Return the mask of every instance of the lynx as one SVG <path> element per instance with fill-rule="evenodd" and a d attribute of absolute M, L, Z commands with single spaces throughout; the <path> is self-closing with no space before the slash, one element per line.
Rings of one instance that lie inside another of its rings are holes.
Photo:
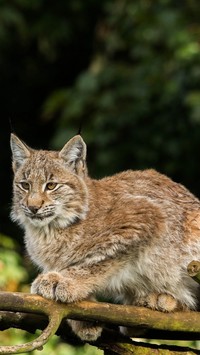
<path fill-rule="evenodd" d="M 77 135 L 68 141 L 60 151 L 36 150 L 29 147 L 15 135 L 11 133 L 12 164 L 14 173 L 13 186 L 13 197 L 11 215 L 12 220 L 17 222 L 24 230 L 25 246 L 32 261 L 43 272 L 32 282 L 31 291 L 46 298 L 66 303 L 87 299 L 108 299 L 115 303 L 143 306 L 165 312 L 180 310 L 198 310 L 199 286 L 187 273 L 187 266 L 193 259 L 200 260 L 200 201 L 182 185 L 173 181 L 166 176 L 152 169 L 137 171 L 130 170 L 97 180 L 89 177 L 86 162 L 86 145 L 81 136 Z M 70 324 L 74 333 L 83 340 L 94 341 L 101 335 L 102 329 L 99 325 L 85 322 L 70 320 Z"/>

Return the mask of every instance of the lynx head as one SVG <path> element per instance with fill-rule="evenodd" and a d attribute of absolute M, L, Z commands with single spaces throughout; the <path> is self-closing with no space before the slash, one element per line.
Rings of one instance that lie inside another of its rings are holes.
<path fill-rule="evenodd" d="M 41 228 L 47 225 L 51 225 L 58 228 L 64 228 L 84 218 L 87 212 L 88 208 L 87 189 L 84 180 L 87 174 L 86 161 L 86 146 L 82 138 L 78 135 L 74 137 L 68 142 L 64 146 L 60 152 L 52 151 L 36 150 L 29 147 L 24 143 L 15 135 L 11 133 L 12 166 L 14 174 L 13 185 L 13 199 L 11 215 L 12 220 L 17 222 L 24 227 L 30 225 Z"/>

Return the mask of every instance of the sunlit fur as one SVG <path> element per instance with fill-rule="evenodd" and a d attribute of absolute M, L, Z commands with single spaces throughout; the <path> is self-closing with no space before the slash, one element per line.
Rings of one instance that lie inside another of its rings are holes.
<path fill-rule="evenodd" d="M 25 232 L 24 240 L 30 257 L 42 272 L 33 283 L 31 290 L 45 297 L 63 302 L 71 302 L 83 299 L 100 297 L 122 303 L 144 306 L 166 312 L 198 308 L 199 285 L 187 275 L 187 266 L 191 260 L 200 260 L 200 201 L 184 187 L 154 170 L 134 171 L 129 170 L 100 180 L 91 179 L 87 174 L 86 159 L 86 146 L 81 137 L 77 135 L 67 143 L 60 152 L 37 150 L 31 149 L 13 134 L 11 140 L 14 173 L 13 188 L 13 202 L 11 215 L 13 220 L 18 222 Z M 72 329 L 83 339 L 94 340 L 101 334 L 101 327 L 71 320 Z"/>

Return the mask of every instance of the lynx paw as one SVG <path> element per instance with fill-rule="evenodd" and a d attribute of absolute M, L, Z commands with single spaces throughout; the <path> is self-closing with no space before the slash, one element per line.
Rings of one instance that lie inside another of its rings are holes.
<path fill-rule="evenodd" d="M 68 320 L 68 322 L 70 325 L 73 331 L 80 339 L 84 341 L 88 341 L 92 342 L 97 340 L 100 336 L 102 332 L 102 328 L 89 322 L 79 321 L 72 320 Z"/>
<path fill-rule="evenodd" d="M 177 300 L 172 296 L 167 294 L 159 294 L 157 300 L 157 309 L 164 312 L 172 312 L 178 309 L 179 308 L 179 304 Z"/>
<path fill-rule="evenodd" d="M 164 294 L 150 293 L 143 301 L 142 299 L 139 305 L 148 307 L 149 308 L 157 310 L 164 312 L 172 312 L 177 310 L 180 309 L 181 306 L 179 302 L 172 296 L 168 294 L 162 293 Z"/>
<path fill-rule="evenodd" d="M 42 274 L 37 277 L 32 284 L 31 289 L 31 293 L 37 294 L 42 296 L 48 299 L 55 299 L 53 300 L 64 302 L 62 303 L 68 302 L 72 302 L 77 301 L 76 294 L 73 294 L 70 290 L 69 284 L 65 278 L 60 274 L 56 272 L 51 272 L 46 274 Z"/>

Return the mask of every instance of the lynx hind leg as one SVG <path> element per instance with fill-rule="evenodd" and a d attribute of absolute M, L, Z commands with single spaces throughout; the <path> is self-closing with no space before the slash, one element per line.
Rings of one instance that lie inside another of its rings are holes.
<path fill-rule="evenodd" d="M 185 309 L 174 297 L 170 295 L 165 293 L 161 294 L 154 293 L 150 293 L 147 297 L 142 298 L 134 305 L 138 306 L 147 307 L 151 309 L 160 311 L 165 312 L 172 312 L 180 310 L 186 310 L 186 306 Z M 138 329 L 134 327 L 131 328 L 127 327 L 120 327 L 120 332 L 125 335 L 133 337 L 136 337 L 141 335 L 144 334 L 144 330 Z"/>
<path fill-rule="evenodd" d="M 86 341 L 95 341 L 100 337 L 102 332 L 102 328 L 100 326 L 93 324 L 95 323 L 90 322 L 74 320 L 68 320 L 69 325 L 71 326 L 72 330 L 81 340 Z"/>
<path fill-rule="evenodd" d="M 171 295 L 166 293 L 160 293 L 162 294 L 154 293 L 150 293 L 148 296 L 143 299 L 140 300 L 138 304 L 139 306 L 143 306 L 156 310 L 164 312 L 172 312 L 185 309 L 183 305 Z"/>

